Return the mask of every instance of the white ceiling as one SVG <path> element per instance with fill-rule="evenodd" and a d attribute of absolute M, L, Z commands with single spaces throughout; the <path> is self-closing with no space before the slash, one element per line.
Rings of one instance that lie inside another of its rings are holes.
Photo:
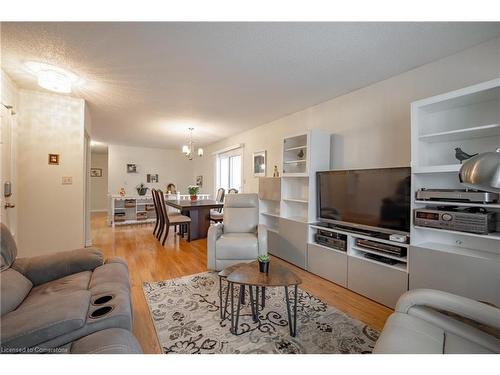
<path fill-rule="evenodd" d="M 73 94 L 88 100 L 93 122 L 93 138 L 103 142 L 155 147 L 179 147 L 186 140 L 189 126 L 195 127 L 194 139 L 201 144 L 207 144 L 381 80 L 454 53 L 500 35 L 500 23 L 92 23 L 1 23 L 2 68 L 22 87 L 36 88 L 35 80 L 23 69 L 23 62 L 29 60 L 48 62 L 77 73 L 86 80 L 85 85 Z"/>

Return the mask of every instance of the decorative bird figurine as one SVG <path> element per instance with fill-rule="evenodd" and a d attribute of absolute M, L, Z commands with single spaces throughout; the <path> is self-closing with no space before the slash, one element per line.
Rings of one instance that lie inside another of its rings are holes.
<path fill-rule="evenodd" d="M 472 154 L 472 155 L 465 152 L 460 148 L 458 147 L 456 148 L 455 149 L 455 155 L 456 159 L 460 161 L 461 164 L 462 162 L 479 154 Z"/>

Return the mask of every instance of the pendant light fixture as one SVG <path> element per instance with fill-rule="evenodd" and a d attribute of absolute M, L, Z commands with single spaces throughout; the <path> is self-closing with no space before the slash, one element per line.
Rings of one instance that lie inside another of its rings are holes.
<path fill-rule="evenodd" d="M 192 160 L 194 155 L 194 151 L 195 149 L 192 135 L 194 128 L 190 127 L 192 128 L 189 128 L 190 134 L 189 139 L 187 144 L 182 146 L 182 151 L 189 160 Z M 203 148 L 198 148 L 197 150 L 197 154 L 200 158 L 201 157 L 205 154 Z"/>

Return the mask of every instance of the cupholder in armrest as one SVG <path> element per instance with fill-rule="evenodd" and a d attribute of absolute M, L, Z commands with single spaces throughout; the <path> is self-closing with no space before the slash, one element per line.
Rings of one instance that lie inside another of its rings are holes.
<path fill-rule="evenodd" d="M 97 298 L 93 300 L 92 304 L 95 305 L 101 305 L 106 303 L 112 300 L 115 297 L 112 295 L 105 295 L 103 296 L 97 297 Z"/>
<path fill-rule="evenodd" d="M 106 315 L 112 311 L 114 307 L 110 306 L 102 306 L 93 311 L 89 316 L 91 318 L 95 319 L 100 318 Z"/>

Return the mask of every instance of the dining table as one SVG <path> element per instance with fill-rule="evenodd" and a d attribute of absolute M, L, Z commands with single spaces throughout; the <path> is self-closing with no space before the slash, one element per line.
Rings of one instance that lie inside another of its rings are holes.
<path fill-rule="evenodd" d="M 176 209 L 180 210 L 182 214 L 189 216 L 191 219 L 191 239 L 194 240 L 202 238 L 206 238 L 210 224 L 210 210 L 221 208 L 223 207 L 223 203 L 213 200 L 205 199 L 201 200 L 179 199 L 175 199 L 173 200 L 166 200 L 165 204 Z"/>

